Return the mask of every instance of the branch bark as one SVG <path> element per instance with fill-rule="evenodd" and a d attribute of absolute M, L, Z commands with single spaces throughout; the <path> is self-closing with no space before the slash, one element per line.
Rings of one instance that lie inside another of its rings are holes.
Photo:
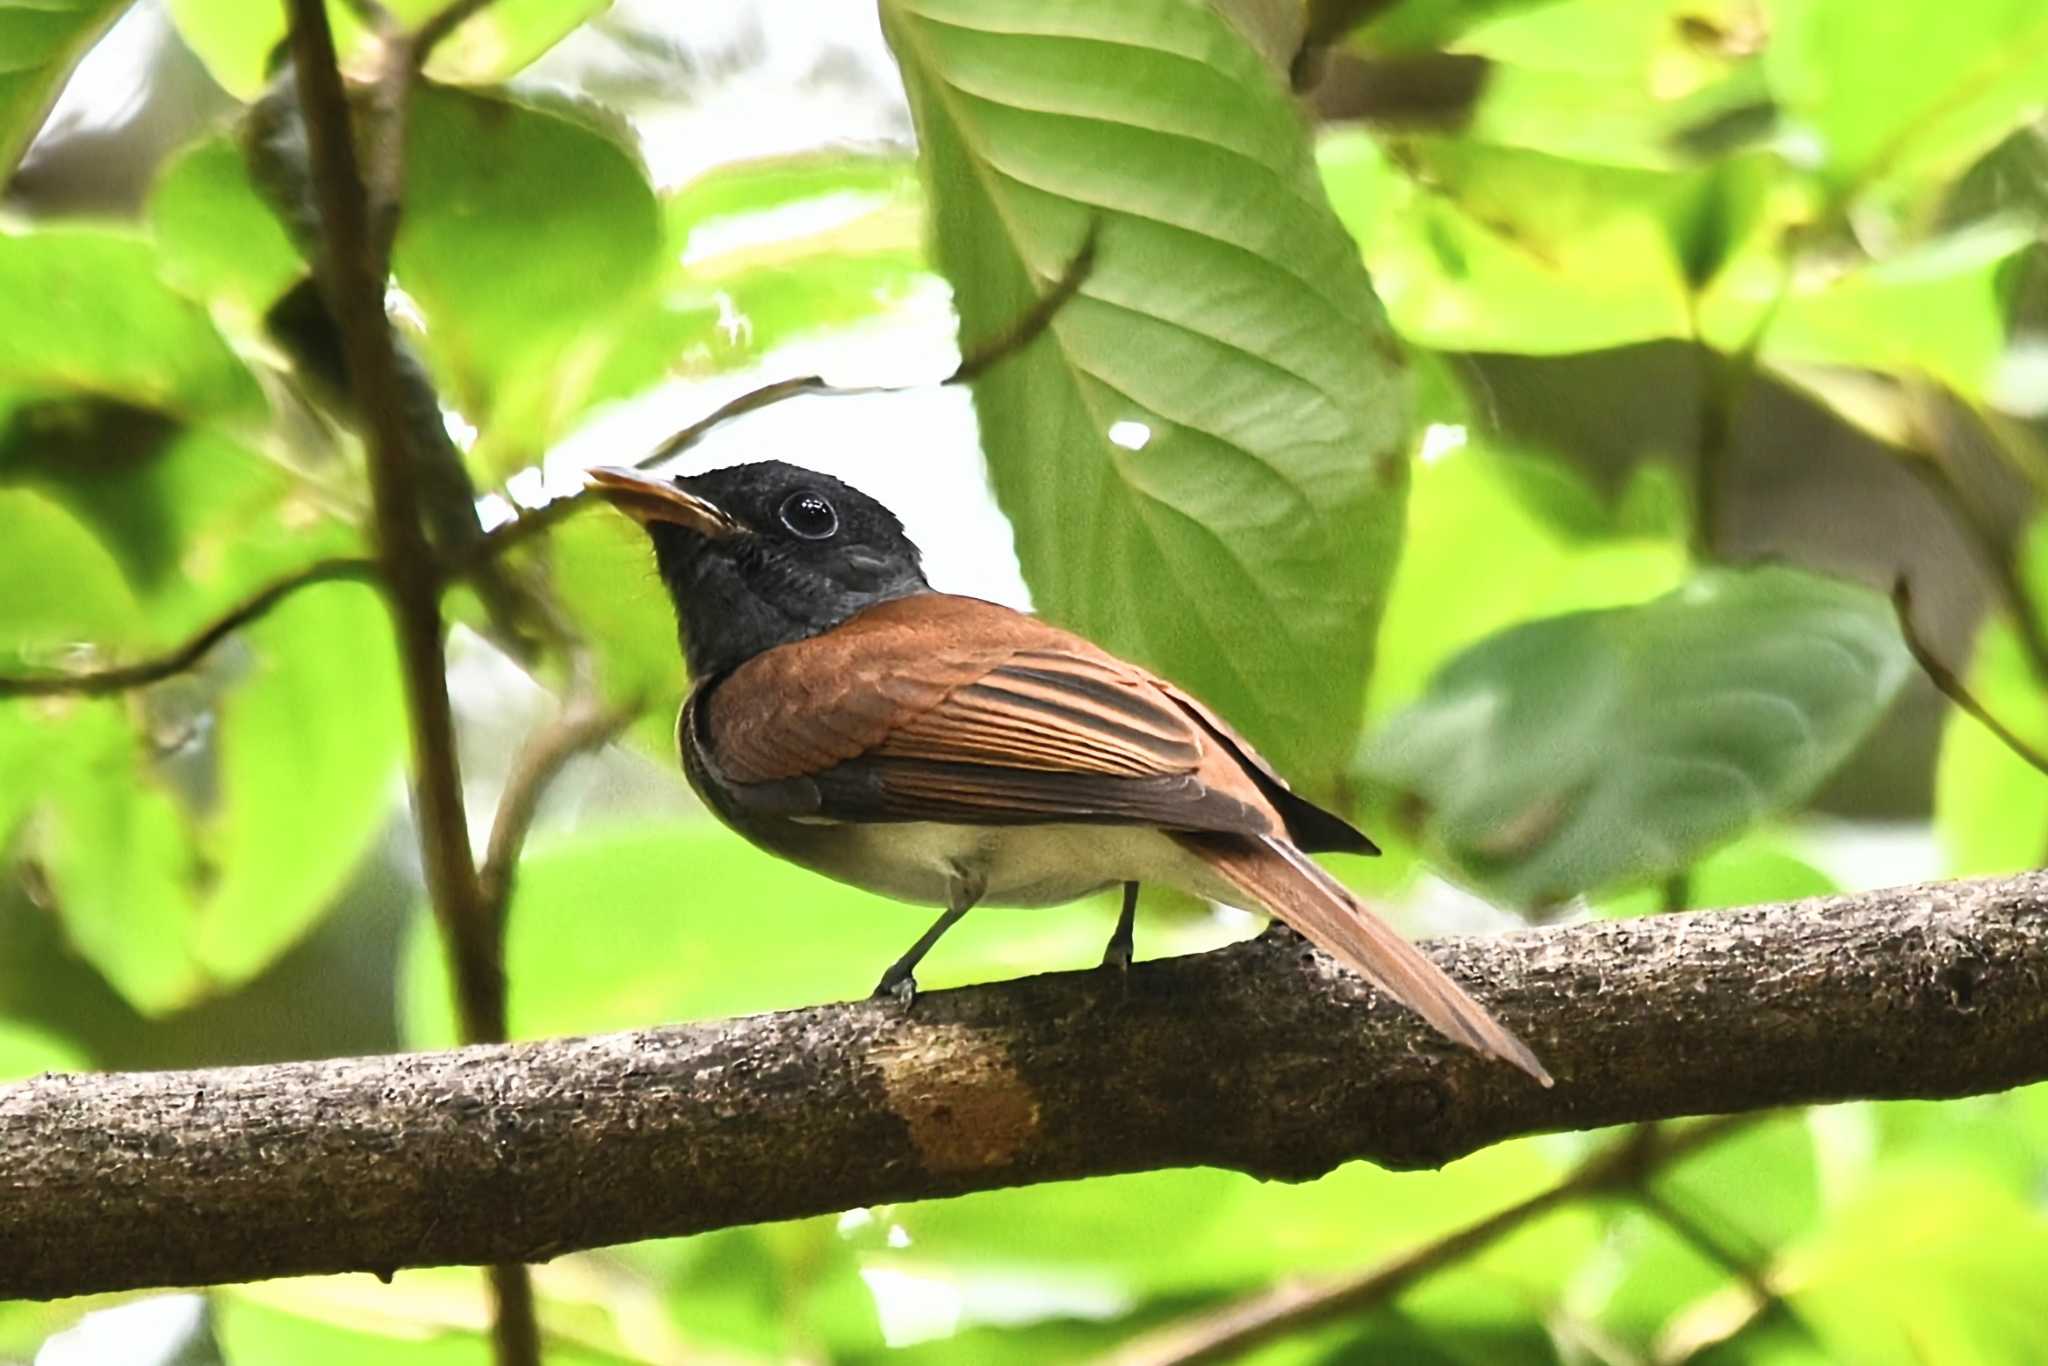
<path fill-rule="evenodd" d="M 1284 931 L 1208 954 L 1139 964 L 1124 987 L 1089 971 L 924 995 L 911 1016 L 873 1001 L 607 1036 L 422 1054 L 172 1073 L 44 1076 L 0 1092 L 0 1299 L 435 1264 L 532 1261 L 596 1245 L 1035 1182 L 1202 1163 L 1298 1181 L 1359 1157 L 1398 1167 L 1434 1166 L 1516 1134 L 1857 1098 L 1952 1098 L 2048 1078 L 2048 873 L 1793 903 L 1438 941 L 1431 952 L 1532 1045 L 1559 1078 L 1554 1090 L 1454 1049 Z"/>

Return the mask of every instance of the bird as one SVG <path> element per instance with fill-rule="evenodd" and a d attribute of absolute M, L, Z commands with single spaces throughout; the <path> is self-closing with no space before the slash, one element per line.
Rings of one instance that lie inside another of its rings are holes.
<path fill-rule="evenodd" d="M 766 852 L 890 899 L 944 908 L 935 922 L 882 976 L 875 995 L 914 1001 L 918 962 L 974 905 L 1051 906 L 1121 885 L 1124 903 L 1104 963 L 1128 967 L 1139 885 L 1163 884 L 1209 900 L 1262 909 L 1409 1008 L 1448 1039 L 1552 1084 L 1538 1057 L 1433 962 L 1384 923 L 1309 854 L 1379 851 L 1354 825 L 1293 792 L 1275 769 L 1213 710 L 1173 683 L 1041 618 L 988 601 L 933 591 L 901 521 L 879 501 L 832 476 L 778 460 L 761 460 L 674 478 L 603 465 L 587 471 L 588 486 L 648 532 L 659 576 L 673 600 L 691 686 L 679 711 L 676 740 L 689 783 L 721 821 Z"/>

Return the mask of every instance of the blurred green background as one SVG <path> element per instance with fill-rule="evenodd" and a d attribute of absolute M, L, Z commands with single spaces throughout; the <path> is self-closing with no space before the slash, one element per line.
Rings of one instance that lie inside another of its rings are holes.
<path fill-rule="evenodd" d="M 2048 778 L 1934 693 L 1906 655 L 1886 590 L 1909 579 L 1919 634 L 2025 742 L 2048 746 L 2048 444 L 2048 12 L 2035 0 L 1214 0 L 898 0 L 715 6 L 499 0 L 439 49 L 412 109 L 390 306 L 493 523 L 576 487 L 581 466 L 634 459 L 735 392 L 790 373 L 921 390 L 793 402 L 733 424 L 687 454 L 688 468 L 773 456 L 836 471 L 901 510 L 939 586 L 1030 606 L 1184 682 L 1389 850 L 1332 866 L 1423 933 L 1709 907 L 2040 865 L 2048 848 Z M 242 130 L 284 27 L 282 8 L 246 0 L 0 2 L 0 675 L 47 676 L 150 656 L 286 572 L 366 544 L 362 451 L 280 309 L 307 266 Z M 0 1080 L 53 1069 L 170 1067 L 444 1046 L 456 1034 L 401 787 L 406 725 L 387 620 L 368 588 L 307 588 L 174 679 L 120 696 L 0 697 Z M 1768 1116 L 1657 1177 L 1648 1198 L 1571 1203 L 1372 1310 L 1262 1348 L 1256 1361 L 2024 1363 L 2048 1359 L 2048 1089 L 1944 1104 L 1866 1104 Z M 567 1256 L 535 1270 L 551 1362 L 1080 1361 L 1285 1280 L 1358 1271 L 1546 1188 L 1611 1134 L 1506 1143 L 1432 1174 L 1350 1167 L 1300 1188 L 1199 1169 L 1014 1191 Z M 667 735 L 684 683 L 668 607 L 634 527 L 589 514 L 520 550 L 517 567 L 559 603 L 607 696 L 641 703 L 626 740 L 574 763 L 549 791 L 518 879 L 507 952 L 513 1033 L 533 1038 L 859 996 L 924 917 L 771 862 L 706 818 L 675 771 Z M 454 1268 L 0 1308 L 0 1361 L 484 1362 L 482 1273 Z M 520 650 L 461 592 L 450 669 L 478 844 L 514 750 L 575 672 L 561 649 Z M 972 915 L 924 968 L 926 988 L 1092 963 L 1114 907 Z M 1099 266 L 1047 336 L 965 392 L 930 384 L 1049 287 L 1094 224 Z M 1139 956 L 1191 951 L 1252 933 L 1250 916 L 1158 901 L 1139 928 Z M 337 4 L 345 63 L 366 70 L 369 38 Z"/>

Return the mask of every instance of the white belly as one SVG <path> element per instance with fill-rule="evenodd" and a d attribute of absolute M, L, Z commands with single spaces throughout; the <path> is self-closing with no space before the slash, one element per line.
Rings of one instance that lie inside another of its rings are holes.
<path fill-rule="evenodd" d="M 750 832 L 771 851 L 834 878 L 906 902 L 944 906 L 962 881 L 983 883 L 978 905 L 1036 907 L 1062 904 L 1128 880 L 1173 886 L 1198 896 L 1228 895 L 1215 885 L 1205 866 L 1163 833 L 1151 828 L 1102 825 L 969 826 L 924 822 L 873 824 L 815 824 L 776 822 L 778 829 Z"/>

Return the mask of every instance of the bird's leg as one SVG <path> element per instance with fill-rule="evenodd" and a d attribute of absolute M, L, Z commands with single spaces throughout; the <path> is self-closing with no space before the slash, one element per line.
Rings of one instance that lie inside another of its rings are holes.
<path fill-rule="evenodd" d="M 1107 968 L 1114 968 L 1120 975 L 1128 971 L 1134 956 L 1134 925 L 1140 884 L 1136 881 L 1128 881 L 1123 884 L 1122 906 L 1118 921 L 1105 949 L 1101 965 Z"/>
<path fill-rule="evenodd" d="M 979 879 L 958 878 L 953 884 L 948 907 L 906 952 L 888 968 L 873 992 L 874 998 L 893 997 L 906 1009 L 915 1001 L 917 989 L 914 973 L 916 966 L 942 936 L 970 910 L 982 893 L 982 885 Z"/>

